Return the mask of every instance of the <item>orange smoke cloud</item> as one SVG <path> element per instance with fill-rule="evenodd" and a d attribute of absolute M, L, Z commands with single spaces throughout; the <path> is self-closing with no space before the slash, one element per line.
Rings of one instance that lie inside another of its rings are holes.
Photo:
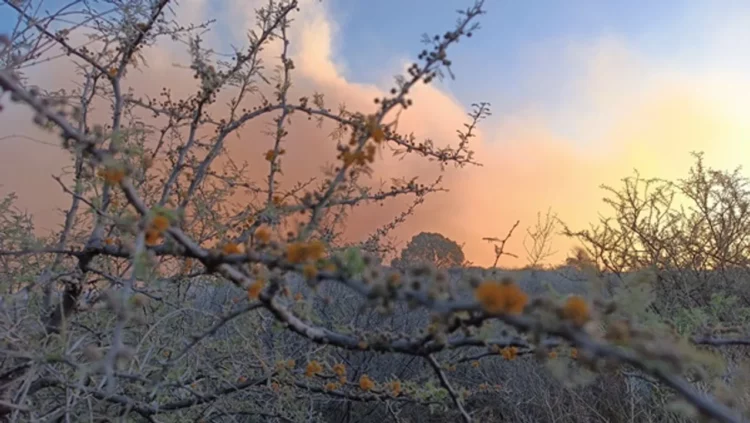
<path fill-rule="evenodd" d="M 745 119 L 735 111 L 746 104 L 726 103 L 738 89 L 750 91 L 750 84 L 737 76 L 735 85 L 711 76 L 680 77 L 681 73 L 656 71 L 647 62 L 616 41 L 606 39 L 590 48 L 574 49 L 567 53 L 584 71 L 571 83 L 578 95 L 570 100 L 570 107 L 556 115 L 521 113 L 495 117 L 482 123 L 472 146 L 483 167 L 449 168 L 443 173 L 448 192 L 431 195 L 411 219 L 392 234 L 404 242 L 420 231 L 439 232 L 463 244 L 467 258 L 478 265 L 492 264 L 493 250 L 481 237 L 503 236 L 517 219 L 522 223 L 506 249 L 522 256 L 520 260 L 504 259 L 502 265 L 524 265 L 522 241 L 525 228 L 535 222 L 537 212 L 551 208 L 572 228 L 584 228 L 603 210 L 601 184 L 615 185 L 636 168 L 646 176 L 679 177 L 689 168 L 692 150 L 706 150 L 708 162 L 717 167 L 736 166 L 737 152 L 748 153 L 741 142 L 750 132 Z M 349 110 L 375 111 L 373 100 L 391 87 L 362 84 L 345 79 L 333 58 L 332 45 L 337 26 L 329 18 L 324 5 L 316 1 L 304 1 L 290 32 L 291 56 L 295 63 L 291 99 L 322 92 L 333 111 L 343 102 Z M 36 214 L 44 228 L 51 228 L 59 218 L 53 210 L 69 203 L 66 196 L 49 176 L 65 164 L 65 155 L 56 148 L 20 140 L 0 142 L 2 192 L 18 191 L 22 205 Z M 438 145 L 457 144 L 456 132 L 467 120 L 467 108 L 436 85 L 421 85 L 411 93 L 415 105 L 401 116 L 398 131 L 434 141 Z M 330 126 L 319 129 L 302 114 L 295 114 L 286 143 L 281 180 L 286 189 L 298 181 L 320 176 L 320 168 L 335 159 L 335 142 L 328 137 Z M 171 88 L 175 98 L 182 98 L 197 88 L 191 71 L 173 67 L 173 62 L 187 63 L 184 46 L 165 44 L 145 50 L 148 68 L 129 72 L 126 84 L 155 97 L 164 85 Z M 233 161 L 250 163 L 248 178 L 262 184 L 268 170 L 262 154 L 274 145 L 270 136 L 262 135 L 272 116 L 249 123 L 227 141 Z M 417 156 L 396 161 L 385 151 L 376 165 L 373 184 L 393 178 L 419 176 L 422 183 L 430 183 L 441 174 L 437 165 Z M 383 207 L 369 206 L 355 211 L 347 222 L 348 236 L 359 240 L 397 215 L 409 200 L 397 200 Z M 0 125 L 0 137 L 15 132 L 53 142 L 58 141 L 32 127 L 24 107 L 10 107 L 0 118 L 19 125 Z M 250 13 L 260 2 L 230 2 L 232 27 L 238 40 L 254 19 Z M 67 84 L 73 77 L 72 68 L 42 68 L 33 76 L 48 88 Z M 268 70 L 277 64 L 281 46 L 277 43 L 263 51 Z M 194 0 L 180 7 L 191 12 L 190 20 L 198 20 L 205 3 Z M 552 260 L 561 260 L 573 244 L 558 237 L 553 246 L 560 253 Z M 562 134 L 557 125 L 562 119 L 577 128 L 576 135 Z M 212 108 L 220 112 L 225 106 L 221 98 Z M 400 69 L 384 69 L 384 73 L 404 72 Z M 536 73 L 533 77 L 542 80 L 548 75 Z M 209 32 L 208 42 L 217 42 Z M 99 107 L 103 118 L 107 108 Z M 585 142 L 575 138 L 584 134 Z"/>

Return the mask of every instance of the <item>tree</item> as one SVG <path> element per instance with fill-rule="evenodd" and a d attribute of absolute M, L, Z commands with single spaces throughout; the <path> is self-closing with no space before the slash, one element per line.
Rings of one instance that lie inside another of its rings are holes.
<path fill-rule="evenodd" d="M 444 269 L 460 267 L 465 264 L 465 257 L 461 246 L 454 241 L 438 233 L 426 232 L 421 232 L 410 240 L 406 247 L 401 251 L 400 256 L 392 261 L 391 266 L 399 268 L 405 268 L 428 264 L 434 265 L 437 269 Z"/>
<path fill-rule="evenodd" d="M 544 264 L 542 263 L 557 252 L 552 249 L 551 242 L 556 230 L 556 225 L 559 219 L 549 208 L 543 219 L 540 212 L 537 213 L 537 221 L 533 227 L 527 228 L 527 233 L 523 240 L 523 246 L 526 252 L 528 266 L 533 269 L 538 268 Z"/>
<path fill-rule="evenodd" d="M 623 179 L 621 187 L 603 186 L 607 196 L 604 201 L 610 208 L 610 214 L 605 215 L 589 229 L 575 231 L 565 227 L 565 234 L 580 241 L 586 256 L 590 258 L 598 271 L 624 275 L 646 269 L 654 270 L 657 275 L 655 290 L 657 297 L 656 307 L 661 313 L 672 316 L 685 310 L 710 307 L 716 295 L 728 295 L 734 297 L 745 307 L 750 307 L 747 278 L 750 273 L 750 188 L 750 180 L 740 174 L 740 169 L 721 171 L 706 166 L 702 153 L 693 153 L 695 161 L 685 178 L 674 181 L 643 177 L 639 174 Z M 725 310 L 730 317 L 735 311 Z"/>
<path fill-rule="evenodd" d="M 486 358 L 497 370 L 522 356 L 554 361 L 550 353 L 567 352 L 562 368 L 602 369 L 619 363 L 652 376 L 707 415 L 723 422 L 739 422 L 739 414 L 716 398 L 699 392 L 680 371 L 701 364 L 665 335 L 634 329 L 625 315 L 614 321 L 606 298 L 531 299 L 517 282 L 465 278 L 454 284 L 440 283 L 439 272 L 414 281 L 412 271 L 382 268 L 364 251 L 380 251 L 379 243 L 413 208 L 365 238 L 366 246 L 346 244 L 339 237 L 350 209 L 409 195 L 416 206 L 440 186 L 407 178 L 380 190 L 370 178 L 385 149 L 459 167 L 477 164 L 469 147 L 480 122 L 489 114 L 488 103 L 474 104 L 455 147 L 443 147 L 397 132 L 398 116 L 412 105 L 414 86 L 452 75 L 448 51 L 479 29 L 475 21 L 484 13 L 482 0 L 464 9 L 452 30 L 428 37 L 416 63 L 364 111 L 329 110 L 321 93 L 302 91 L 292 84 L 295 66 L 288 53 L 290 24 L 301 5 L 297 0 L 265 0 L 244 47 L 206 47 L 202 35 L 214 24 L 180 25 L 170 0 L 71 1 L 56 12 L 28 0 L 6 0 L 2 12 L 13 12 L 20 23 L 1 42 L 0 96 L 34 112 L 33 123 L 55 135 L 74 165 L 53 180 L 71 198 L 60 229 L 48 237 L 36 237 L 30 217 L 14 210 L 12 196 L 1 203 L 2 309 L 0 316 L 0 416 L 8 421 L 126 421 L 195 422 L 312 421 L 381 421 L 387 418 L 421 420 L 429 413 L 446 421 L 486 421 L 520 406 L 516 397 L 505 410 L 492 409 L 501 390 L 487 387 L 506 380 L 475 371 Z M 289 142 L 289 129 L 309 117 L 334 136 L 336 157 L 317 178 L 284 181 L 287 151 L 303 147 Z M 127 82 L 141 71 L 148 72 L 144 51 L 167 40 L 187 47 L 195 84 L 181 94 L 166 86 L 158 95 Z M 79 84 L 71 90 L 36 86 L 22 77 L 22 70 L 35 65 L 56 73 L 61 60 L 73 65 Z M 273 129 L 240 137 L 267 143 L 257 156 L 264 169 L 236 162 L 228 141 L 258 119 Z M 739 340 L 708 338 L 692 342 L 699 345 L 740 344 Z M 460 265 L 464 256 L 454 251 L 444 256 Z"/>

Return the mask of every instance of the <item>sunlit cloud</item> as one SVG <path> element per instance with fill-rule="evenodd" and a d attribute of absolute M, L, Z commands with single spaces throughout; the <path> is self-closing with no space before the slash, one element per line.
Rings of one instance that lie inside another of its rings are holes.
<path fill-rule="evenodd" d="M 582 40 L 530 45 L 521 60 L 529 70 L 518 83 L 528 94 L 527 106 L 511 113 L 498 113 L 483 123 L 472 145 L 482 166 L 440 171 L 436 165 L 416 156 L 399 162 L 384 151 L 372 183 L 400 176 L 418 176 L 427 184 L 442 174 L 449 192 L 432 195 L 412 219 L 392 234 L 404 242 L 420 231 L 437 231 L 463 244 L 468 259 L 483 265 L 491 264 L 494 250 L 480 238 L 504 235 L 516 220 L 522 221 L 519 230 L 506 249 L 523 256 L 522 240 L 525 227 L 533 223 L 537 212 L 551 208 L 573 228 L 583 228 L 603 210 L 601 184 L 615 185 L 635 169 L 647 176 L 674 178 L 684 175 L 691 163 L 690 151 L 705 151 L 709 165 L 732 169 L 748 157 L 750 78 L 731 66 L 740 62 L 728 60 L 729 36 L 723 31 L 711 38 L 722 53 L 713 55 L 719 65 L 711 67 L 669 63 L 639 51 L 624 38 L 615 35 Z M 403 60 L 397 68 L 383 67 L 379 84 L 361 83 L 344 71 L 347 59 L 338 55 L 335 40 L 342 35 L 325 2 L 306 0 L 290 29 L 290 56 L 294 62 L 292 99 L 324 92 L 329 107 L 336 110 L 340 104 L 367 113 L 375 110 L 373 99 L 389 91 L 393 75 L 404 72 L 409 63 Z M 68 202 L 49 176 L 65 164 L 63 155 L 44 145 L 0 142 L 2 191 L 19 191 L 23 206 L 39 213 L 45 227 L 51 227 L 52 209 Z M 457 143 L 456 132 L 467 120 L 468 104 L 462 104 L 440 84 L 420 85 L 411 92 L 415 105 L 400 117 L 399 130 L 442 145 Z M 126 82 L 142 93 L 157 94 L 163 85 L 171 87 L 176 96 L 185 96 L 197 87 L 191 71 L 173 66 L 190 61 L 184 45 L 166 43 L 145 51 L 149 70 L 131 71 Z M 305 118 L 296 116 L 286 146 L 284 184 L 319 175 L 320 168 L 335 157 L 335 143 Z M 227 53 L 226 43 L 247 47 L 246 31 L 253 29 L 254 10 L 264 2 L 231 1 L 219 17 L 201 0 L 193 0 L 179 6 L 194 23 L 209 17 L 218 19 L 221 31 L 211 31 L 205 42 Z M 265 176 L 262 156 L 273 141 L 260 133 L 269 121 L 261 120 L 248 125 L 229 141 L 236 160 L 254 163 L 249 176 L 259 179 Z M 383 207 L 369 207 L 353 214 L 347 228 L 350 238 L 357 239 L 394 217 L 408 202 L 402 200 Z M 34 76 L 48 87 L 73 80 L 72 67 L 63 71 L 47 68 Z M 282 46 L 278 41 L 265 49 L 262 56 L 268 70 L 277 65 Z M 554 244 L 559 262 L 568 252 L 571 242 L 558 237 Z M 2 119 L 24 120 L 24 112 L 10 110 Z M 523 260 L 503 259 L 504 265 L 524 265 Z M 36 131 L 30 125 L 13 131 Z M 219 112 L 224 106 L 220 100 L 213 108 Z M 10 131 L 3 125 L 0 136 Z M 405 52 L 394 50 L 395 57 Z"/>

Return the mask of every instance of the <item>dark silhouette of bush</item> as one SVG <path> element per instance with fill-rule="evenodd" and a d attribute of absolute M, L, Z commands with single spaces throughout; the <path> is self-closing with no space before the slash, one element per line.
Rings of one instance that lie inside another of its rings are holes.
<path fill-rule="evenodd" d="M 459 267 L 465 265 L 465 257 L 461 246 L 456 242 L 438 233 L 426 232 L 421 232 L 413 237 L 401 252 L 399 257 L 395 259 L 391 262 L 391 266 L 396 268 L 403 269 L 428 265 L 432 265 L 439 269 L 445 269 Z"/>

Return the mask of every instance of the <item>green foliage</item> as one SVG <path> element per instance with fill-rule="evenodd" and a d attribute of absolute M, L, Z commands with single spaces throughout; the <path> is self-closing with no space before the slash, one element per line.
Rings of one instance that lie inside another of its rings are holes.
<path fill-rule="evenodd" d="M 627 276 L 619 286 L 614 289 L 613 298 L 618 307 L 616 313 L 616 317 L 633 319 L 640 324 L 650 328 L 661 327 L 664 322 L 662 318 L 654 312 L 652 307 L 655 297 L 654 283 L 655 277 L 654 273 L 649 270 L 644 270 Z"/>
<path fill-rule="evenodd" d="M 679 309 L 671 319 L 680 333 L 687 335 L 694 333 L 700 329 L 720 325 L 723 321 L 727 321 L 726 316 L 731 314 L 733 322 L 746 322 L 750 321 L 750 307 L 743 306 L 738 297 L 720 292 L 716 292 L 711 295 L 710 302 L 705 306 Z"/>

